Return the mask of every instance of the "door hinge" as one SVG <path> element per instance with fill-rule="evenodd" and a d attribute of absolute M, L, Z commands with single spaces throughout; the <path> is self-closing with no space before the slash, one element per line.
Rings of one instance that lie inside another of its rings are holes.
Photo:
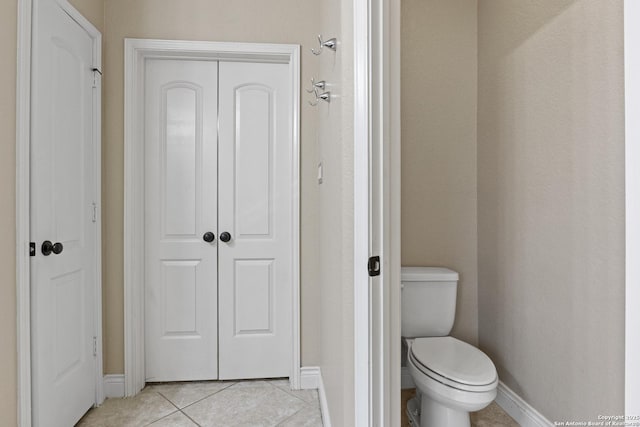
<path fill-rule="evenodd" d="M 97 205 L 94 201 L 92 204 L 92 221 L 94 224 L 97 220 Z"/>
<path fill-rule="evenodd" d="M 380 257 L 378 256 L 373 256 L 369 258 L 368 263 L 368 269 L 369 275 L 370 277 L 379 276 L 380 274 Z"/>
<path fill-rule="evenodd" d="M 98 76 L 102 76 L 102 72 L 97 68 L 94 68 L 92 69 L 93 73 L 93 88 L 99 87 L 98 86 Z"/>
<path fill-rule="evenodd" d="M 31 257 L 36 256 L 36 246 L 35 242 L 30 242 L 29 249 L 29 253 Z"/>
<path fill-rule="evenodd" d="M 97 338 L 95 335 L 93 338 L 93 356 L 96 357 L 97 355 Z"/>

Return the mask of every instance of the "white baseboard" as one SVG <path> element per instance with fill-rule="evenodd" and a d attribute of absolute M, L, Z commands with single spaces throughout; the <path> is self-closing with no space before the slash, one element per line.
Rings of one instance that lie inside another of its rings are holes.
<path fill-rule="evenodd" d="M 412 389 L 416 387 L 414 382 L 409 372 L 408 367 L 404 366 L 402 367 L 401 368 L 401 389 Z"/>
<path fill-rule="evenodd" d="M 323 424 L 324 427 L 331 427 L 331 424 L 327 399 L 322 377 L 321 370 L 319 367 L 301 367 L 300 374 L 300 381 L 301 389 L 317 389 L 318 393 Z"/>
<path fill-rule="evenodd" d="M 547 419 L 508 387 L 500 380 L 497 393 L 496 403 L 517 422 L 518 422 L 521 427 L 547 427 L 555 425 Z"/>
<path fill-rule="evenodd" d="M 120 398 L 124 397 L 125 393 L 125 383 L 123 374 L 117 374 L 113 375 L 104 375 L 104 394 L 106 398 Z"/>
<path fill-rule="evenodd" d="M 300 367 L 300 388 L 304 390 L 305 389 L 319 389 L 319 382 L 321 378 L 321 373 L 319 367 Z"/>

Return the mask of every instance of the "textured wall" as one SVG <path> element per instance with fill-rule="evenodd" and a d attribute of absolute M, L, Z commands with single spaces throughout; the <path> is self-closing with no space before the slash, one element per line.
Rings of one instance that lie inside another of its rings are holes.
<path fill-rule="evenodd" d="M 15 142 L 16 47 L 17 43 L 16 34 L 17 10 L 15 1 L 5 1 L 0 3 L 0 49 L 3 59 L 0 63 L 0 202 L 0 237 L 5 244 L 0 247 L 0 333 L 3 343 L 0 349 L 0 425 L 16 425 L 16 372 L 17 368 L 16 353 L 16 302 L 15 269 L 15 191 Z"/>
<path fill-rule="evenodd" d="M 313 119 L 317 121 L 317 162 L 322 162 L 324 171 L 324 182 L 319 186 L 319 263 L 322 267 L 319 272 L 321 293 L 320 298 L 320 318 L 321 354 L 320 363 L 332 424 L 338 426 L 350 426 L 354 425 L 353 396 L 353 201 L 353 84 L 352 0 L 328 0 L 321 3 L 321 31 L 325 38 L 336 37 L 338 41 L 337 52 L 327 51 L 312 59 L 315 79 L 326 80 L 332 95 L 331 104 L 320 103 L 314 111 Z"/>
<path fill-rule="evenodd" d="M 493 0 L 479 2 L 479 127 L 478 154 L 479 270 L 479 345 L 493 358 L 505 383 L 552 421 L 595 419 L 598 414 L 622 414 L 624 397 L 624 211 L 623 0 L 543 0 L 527 1 Z"/>
<path fill-rule="evenodd" d="M 401 62 L 402 102 L 402 264 L 417 266 L 445 266 L 460 272 L 456 318 L 453 335 L 472 343 L 477 343 L 478 314 L 477 307 L 477 179 L 476 175 L 477 49 L 477 0 L 402 0 L 402 57 Z"/>
<path fill-rule="evenodd" d="M 124 90 L 124 41 L 125 37 L 302 44 L 305 48 L 302 57 L 302 81 L 305 86 L 311 77 L 308 64 L 311 55 L 306 48 L 313 46 L 318 24 L 318 17 L 312 13 L 316 5 L 309 0 L 283 0 L 276 4 L 243 0 L 226 1 L 218 0 L 183 0 L 179 2 L 168 0 L 108 0 L 105 11 L 104 70 L 103 209 L 103 280 L 105 331 L 105 374 L 124 373 L 123 256 L 123 212 L 124 162 L 123 158 Z M 318 365 L 319 337 L 313 333 L 318 322 L 317 253 L 317 188 L 315 184 L 315 121 L 310 119 L 311 106 L 301 103 L 301 259 L 302 365 Z"/>

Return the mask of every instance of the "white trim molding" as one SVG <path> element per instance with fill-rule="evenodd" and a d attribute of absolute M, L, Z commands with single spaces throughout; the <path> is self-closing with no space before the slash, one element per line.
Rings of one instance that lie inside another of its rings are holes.
<path fill-rule="evenodd" d="M 329 410 L 325 387 L 323 381 L 321 373 L 318 367 L 319 372 L 318 385 L 318 393 L 320 405 L 323 427 L 331 427 L 332 425 Z"/>
<path fill-rule="evenodd" d="M 640 28 L 637 24 L 640 20 L 640 3 L 636 0 L 624 0 L 624 43 L 625 77 L 625 163 L 626 231 L 626 256 L 625 365 L 625 415 L 636 416 L 640 415 L 640 349 L 640 317 L 640 303 Z"/>
<path fill-rule="evenodd" d="M 31 83 L 32 65 L 31 60 L 33 0 L 18 0 L 17 29 L 16 133 L 16 296 L 17 338 L 17 419 L 19 427 L 30 427 L 32 419 L 31 382 L 31 337 L 30 260 L 29 248 L 30 238 L 30 173 Z M 95 326 L 94 334 L 98 343 L 95 370 L 96 383 L 95 398 L 96 405 L 101 404 L 104 399 L 102 376 L 103 365 L 102 342 L 102 290 L 101 277 L 99 273 L 95 285 L 95 298 L 94 302 Z M 101 71 L 102 45 L 102 34 L 66 0 L 57 0 L 58 5 L 89 34 L 93 41 L 93 67 Z M 94 167 L 97 173 L 96 188 L 97 201 L 101 201 L 101 79 L 97 79 L 94 98 L 94 128 L 93 141 L 97 148 L 94 160 Z M 96 255 L 96 271 L 101 272 L 101 216 L 97 217 Z M 98 204 L 98 215 L 101 208 Z"/>
<path fill-rule="evenodd" d="M 17 69 L 16 96 L 16 288 L 17 334 L 17 419 L 19 427 L 31 427 L 31 360 L 30 289 L 30 258 L 29 253 L 30 231 L 30 144 L 31 54 L 32 0 L 18 0 Z"/>
<path fill-rule="evenodd" d="M 354 363 L 355 426 L 392 425 L 400 414 L 400 267 L 400 109 L 400 0 L 355 0 L 354 5 L 354 219 Z M 369 256 L 380 255 L 380 276 L 372 279 L 368 276 L 366 266 Z"/>
<path fill-rule="evenodd" d="M 354 407 L 355 427 L 371 426 L 371 403 L 372 399 L 370 353 L 370 296 L 369 277 L 365 269 L 369 256 L 369 229 L 370 225 L 369 210 L 369 155 L 370 133 L 370 50 L 369 29 L 370 23 L 369 0 L 354 0 L 353 46 L 354 64 L 354 267 Z"/>
<path fill-rule="evenodd" d="M 502 382 L 500 380 L 498 387 L 498 392 L 495 402 L 522 427 L 549 427 L 554 425 L 534 408 L 525 401 Z"/>
<path fill-rule="evenodd" d="M 300 367 L 300 389 L 304 390 L 307 389 L 318 389 L 320 384 L 321 376 L 321 372 L 319 367 Z"/>
<path fill-rule="evenodd" d="M 322 377 L 321 370 L 319 367 L 300 367 L 300 379 L 301 389 L 317 389 L 322 417 L 324 427 L 331 427 L 331 423 L 327 399 L 326 393 Z"/>
<path fill-rule="evenodd" d="M 123 398 L 125 395 L 125 383 L 123 374 L 109 374 L 103 376 L 104 390 L 104 394 L 106 398 Z"/>
<path fill-rule="evenodd" d="M 129 397 L 138 393 L 145 386 L 144 327 L 144 145 L 139 142 L 143 140 L 143 84 L 145 60 L 149 58 L 167 58 L 223 60 L 281 63 L 289 65 L 293 108 L 293 134 L 291 187 L 293 204 L 292 239 L 292 337 L 292 362 L 290 381 L 292 389 L 300 389 L 300 184 L 300 132 L 299 128 L 300 90 L 300 46 L 287 44 L 237 43 L 141 39 L 125 39 L 125 120 L 124 161 L 125 165 L 124 212 L 124 302 L 125 342 L 125 396 Z"/>

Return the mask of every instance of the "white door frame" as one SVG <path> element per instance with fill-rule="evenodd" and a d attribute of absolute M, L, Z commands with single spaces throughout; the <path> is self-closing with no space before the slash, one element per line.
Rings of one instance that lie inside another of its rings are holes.
<path fill-rule="evenodd" d="M 396 425 L 399 412 L 399 357 L 394 348 L 400 341 L 399 275 L 400 261 L 397 257 L 400 252 L 400 219 L 399 210 L 400 168 L 399 137 L 400 123 L 399 104 L 400 82 L 399 63 L 400 41 L 400 12 L 398 0 L 356 0 L 354 8 L 354 57 L 355 83 L 354 213 L 355 363 L 355 410 L 357 426 L 380 425 Z M 633 24 L 640 21 L 640 4 L 635 0 L 625 0 L 624 9 L 625 71 L 626 235 L 625 414 L 638 416 L 640 412 L 640 335 L 637 326 L 640 322 L 640 262 L 640 152 L 640 36 L 640 28 Z M 372 378 L 385 375 L 382 370 L 373 370 L 375 357 L 384 360 L 384 354 L 372 354 L 371 343 L 370 315 L 368 279 L 364 266 L 368 257 L 369 203 L 369 166 L 370 144 L 381 143 L 374 140 L 373 123 L 383 127 L 387 119 L 386 125 L 390 127 L 389 178 L 391 205 L 386 208 L 390 218 L 385 219 L 391 230 L 390 253 L 397 256 L 388 257 L 390 276 L 387 284 L 390 288 L 390 324 L 386 325 L 391 349 L 386 365 L 390 372 L 390 386 L 380 391 L 376 385 L 382 383 Z M 383 413 L 378 415 L 372 403 L 376 394 L 383 399 Z M 375 12 L 380 10 L 385 11 L 382 18 Z"/>
<path fill-rule="evenodd" d="M 30 157 L 31 69 L 32 13 L 33 0 L 18 0 L 17 69 L 16 96 L 16 302 L 17 324 L 17 392 L 18 400 L 17 411 L 18 427 L 31 427 L 32 406 L 31 401 L 31 331 L 30 264 L 29 244 L 30 240 Z M 96 379 L 96 390 L 95 401 L 98 406 L 104 401 L 103 376 L 102 336 L 101 217 L 101 204 L 97 206 L 96 249 L 96 275 L 94 304 L 95 324 L 94 334 L 97 338 L 95 375 Z M 66 0 L 56 0 L 60 7 L 89 34 L 93 41 L 93 67 L 101 71 L 102 45 L 102 37 L 100 32 Z M 96 83 L 98 88 L 97 96 L 94 100 L 94 130 L 93 141 L 95 148 L 94 167 L 96 171 L 96 200 L 101 201 L 101 80 L 98 75 Z"/>
<path fill-rule="evenodd" d="M 293 281 L 292 288 L 292 361 L 290 384 L 293 389 L 300 389 L 300 251 L 299 247 L 300 229 L 299 161 L 300 155 L 299 140 L 300 62 L 300 45 L 282 44 L 234 43 L 141 39 L 125 39 L 125 166 L 124 235 L 124 312 L 125 334 L 125 396 L 129 397 L 138 393 L 145 386 L 144 323 L 144 150 L 143 138 L 144 124 L 143 115 L 144 64 L 146 59 L 155 58 L 218 60 L 285 63 L 289 65 L 294 117 L 292 121 L 292 169 L 291 186 L 293 206 L 292 237 L 291 245 L 293 249 L 292 272 Z"/>
<path fill-rule="evenodd" d="M 624 0 L 624 46 L 625 68 L 625 133 L 626 225 L 626 282 L 625 357 L 625 414 L 639 416 L 640 412 L 640 356 L 640 312 L 638 308 L 640 304 L 640 216 L 640 51 L 640 29 L 637 24 L 640 20 L 640 4 L 635 0 Z"/>
<path fill-rule="evenodd" d="M 354 6 L 354 266 L 354 376 L 355 426 L 398 425 L 400 418 L 400 248 L 400 159 L 400 0 L 356 0 Z M 374 286 L 382 286 L 377 290 L 372 290 L 367 269 L 368 258 L 373 255 L 381 256 L 381 274 Z M 371 208 L 379 197 L 381 224 L 373 224 Z M 372 306 L 373 291 L 382 293 L 382 305 Z M 373 176 L 371 162 L 375 160 L 379 162 L 378 167 L 382 176 Z M 379 248 L 372 248 L 373 241 L 371 233 L 376 234 Z M 372 156 L 376 151 L 380 154 L 377 159 Z"/>

